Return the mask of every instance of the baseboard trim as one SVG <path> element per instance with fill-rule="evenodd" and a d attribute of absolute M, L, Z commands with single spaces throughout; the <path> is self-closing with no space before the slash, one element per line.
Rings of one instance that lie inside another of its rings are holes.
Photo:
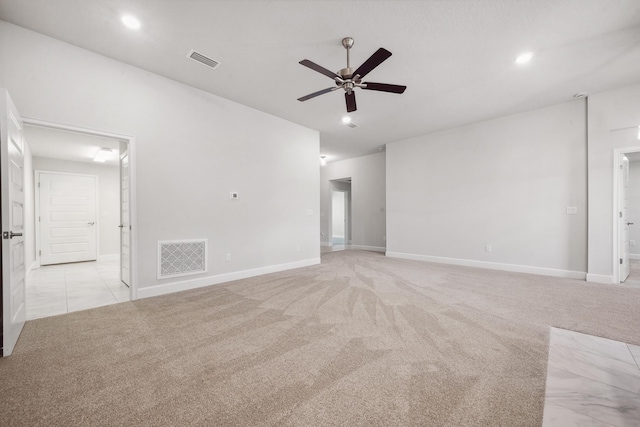
<path fill-rule="evenodd" d="M 614 283 L 612 275 L 587 274 L 586 279 L 587 282 L 590 282 L 604 284 L 612 284 Z"/>
<path fill-rule="evenodd" d="M 354 244 L 348 246 L 349 249 L 360 250 L 381 252 L 385 253 L 386 249 L 385 247 L 370 246 L 364 245 L 352 245 Z"/>
<path fill-rule="evenodd" d="M 533 274 L 556 277 L 567 278 L 582 280 L 586 280 L 586 273 L 584 272 L 537 267 L 490 262 L 473 260 L 442 257 L 413 254 L 394 252 L 386 252 L 386 256 L 394 258 L 441 263 L 446 264 L 481 268 L 504 271 Z"/>
<path fill-rule="evenodd" d="M 640 260 L 640 254 L 629 254 L 629 258 L 632 259 L 636 260 Z"/>
<path fill-rule="evenodd" d="M 321 258 L 314 258 L 305 260 L 288 263 L 269 266 L 223 274 L 204 277 L 196 279 L 180 281 L 158 285 L 138 288 L 137 293 L 138 299 L 159 296 L 187 290 L 219 284 L 236 280 L 244 279 L 272 273 L 321 264 Z"/>

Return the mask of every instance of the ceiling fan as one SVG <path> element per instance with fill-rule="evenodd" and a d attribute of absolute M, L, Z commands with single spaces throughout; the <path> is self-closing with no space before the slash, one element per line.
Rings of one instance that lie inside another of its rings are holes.
<path fill-rule="evenodd" d="M 344 89 L 347 112 L 352 112 L 357 110 L 354 88 L 401 94 L 405 91 L 406 86 L 382 83 L 364 82 L 361 79 L 391 56 L 392 54 L 384 48 L 380 48 L 364 62 L 361 66 L 356 69 L 350 67 L 350 59 L 349 52 L 355 41 L 350 37 L 342 38 L 342 44 L 347 52 L 347 67 L 342 69 L 335 73 L 309 60 L 305 59 L 299 62 L 300 64 L 329 77 L 335 81 L 337 87 L 331 87 L 309 94 L 297 99 L 302 102 L 326 93 L 334 91 L 338 89 Z"/>

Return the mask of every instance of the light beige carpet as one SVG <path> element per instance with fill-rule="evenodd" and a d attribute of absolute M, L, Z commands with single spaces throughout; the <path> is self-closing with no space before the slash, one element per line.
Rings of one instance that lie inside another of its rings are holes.
<path fill-rule="evenodd" d="M 541 426 L 549 325 L 640 345 L 640 288 L 593 284 L 580 281 L 390 259 L 380 254 L 358 251 L 325 254 L 321 265 L 176 294 L 27 322 L 14 355 L 0 361 L 0 423 L 9 426 L 259 426 L 268 425 L 289 426 Z"/>

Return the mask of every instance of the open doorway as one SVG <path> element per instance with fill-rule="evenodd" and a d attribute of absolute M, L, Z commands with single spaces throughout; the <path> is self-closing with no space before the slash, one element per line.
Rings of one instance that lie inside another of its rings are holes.
<path fill-rule="evenodd" d="M 33 189 L 26 201 L 27 221 L 33 224 L 33 233 L 29 233 L 33 252 L 33 260 L 27 266 L 26 294 L 27 320 L 128 301 L 134 298 L 131 286 L 130 185 L 130 139 L 103 133 L 39 123 L 30 123 L 25 119 L 24 134 L 32 153 Z"/>
<path fill-rule="evenodd" d="M 616 130 L 613 140 L 626 146 L 614 150 L 614 166 L 613 241 L 613 258 L 614 283 L 622 283 L 627 285 L 640 286 L 640 135 L 638 127 Z"/>
<path fill-rule="evenodd" d="M 331 225 L 330 229 L 331 235 L 331 242 L 332 250 L 343 250 L 347 248 L 351 242 L 351 177 L 344 178 L 330 181 L 331 193 Z"/>
<path fill-rule="evenodd" d="M 640 286 L 640 152 L 632 152 L 624 155 L 627 159 L 626 166 L 623 160 L 623 168 L 628 168 L 627 176 L 621 184 L 625 187 L 622 191 L 620 199 L 624 212 L 623 216 L 626 217 L 621 221 L 620 228 L 620 241 L 622 245 L 621 251 L 628 251 L 627 265 L 623 267 L 620 277 L 620 281 L 628 285 Z M 626 258 L 623 255 L 623 264 Z M 621 279 L 626 276 L 624 281 Z"/>

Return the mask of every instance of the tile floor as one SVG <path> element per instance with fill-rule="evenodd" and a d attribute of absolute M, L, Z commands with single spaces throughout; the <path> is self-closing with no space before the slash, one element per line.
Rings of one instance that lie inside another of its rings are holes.
<path fill-rule="evenodd" d="M 640 346 L 634 345 L 557 328 L 551 328 L 548 362 L 543 427 L 576 427 L 580 426 L 601 427 L 640 426 Z"/>
<path fill-rule="evenodd" d="M 624 284 L 629 285 L 636 286 L 640 286 L 640 260 L 630 260 L 630 273 L 629 277 L 625 280 Z"/>
<path fill-rule="evenodd" d="M 26 288 L 26 310 L 27 320 L 51 316 L 113 304 L 130 300 L 129 288 L 119 280 L 119 256 L 110 256 L 95 262 L 89 262 L 62 264 L 41 267 L 30 272 L 27 277 Z"/>

